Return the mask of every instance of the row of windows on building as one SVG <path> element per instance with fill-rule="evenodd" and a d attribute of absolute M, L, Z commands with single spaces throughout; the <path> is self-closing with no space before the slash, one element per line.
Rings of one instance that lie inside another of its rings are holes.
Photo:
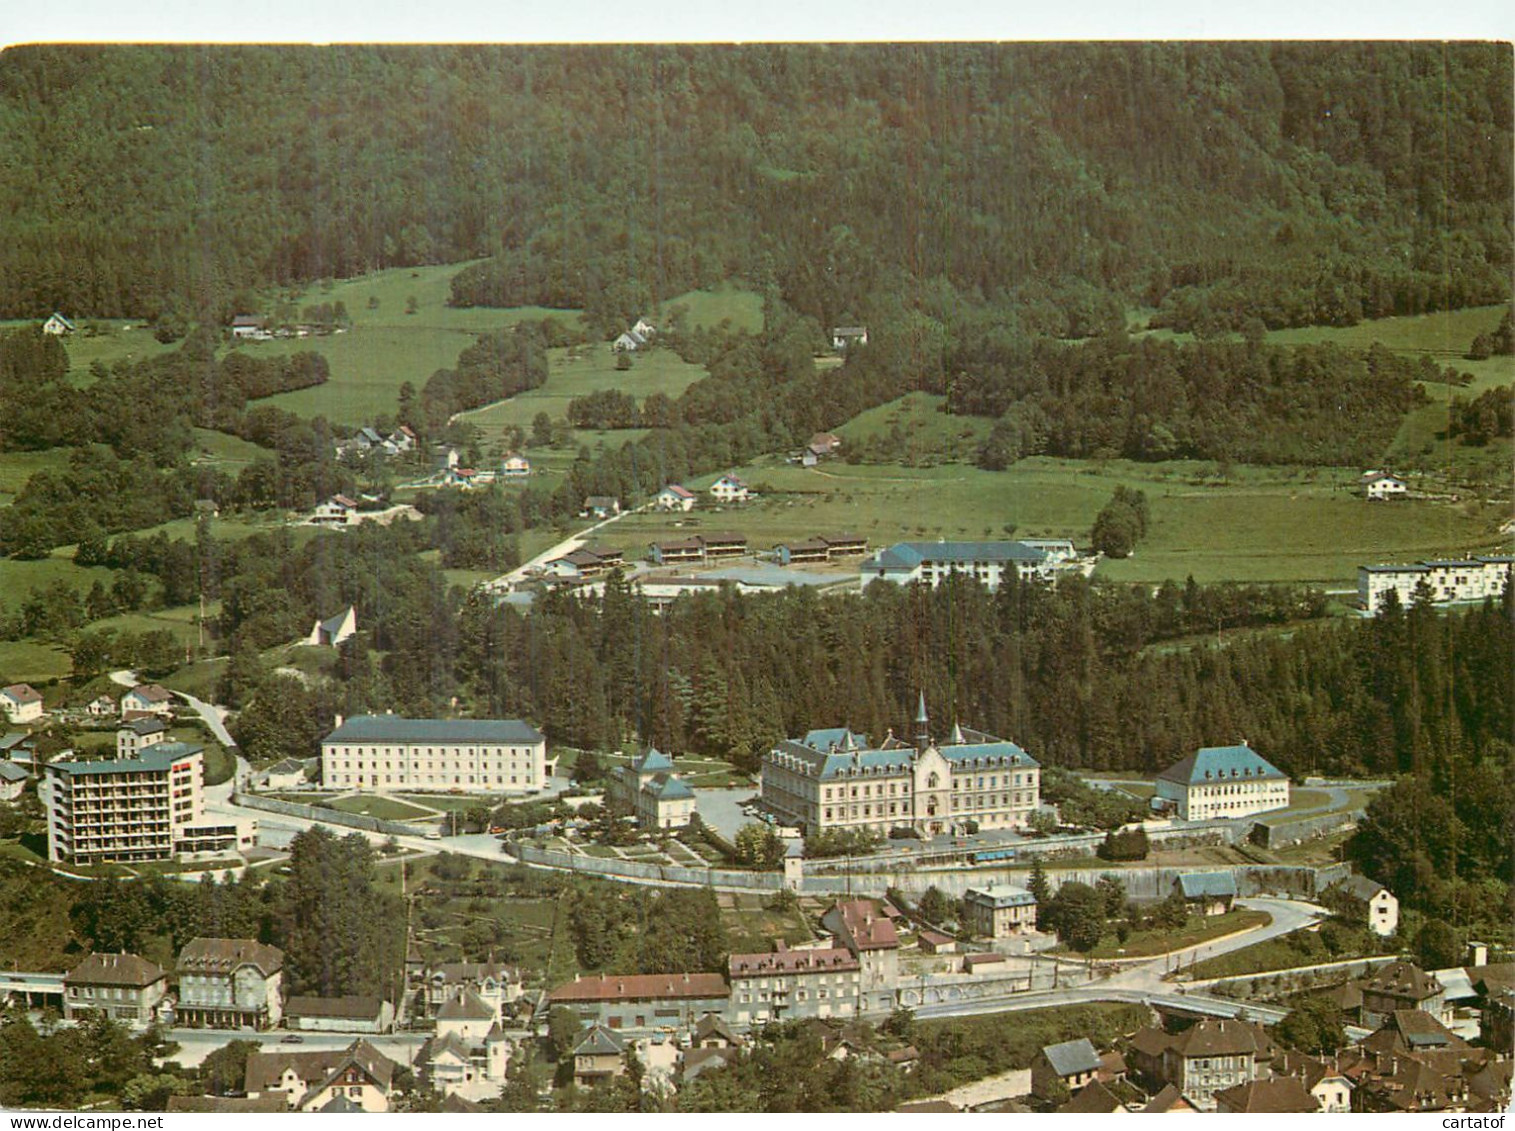
<path fill-rule="evenodd" d="M 829 988 L 821 987 L 815 991 L 816 1000 L 830 1000 L 831 994 Z M 770 991 L 758 991 L 756 995 L 756 1002 L 765 1003 L 772 1001 Z M 752 1004 L 754 1000 L 753 993 L 745 992 L 738 995 L 739 1004 Z M 810 1000 L 808 995 L 809 991 L 800 989 L 794 992 L 796 1001 L 801 1002 Z M 851 996 L 844 990 L 837 990 L 836 997 L 841 998 Z"/>
<path fill-rule="evenodd" d="M 451 785 L 471 784 L 486 785 L 490 784 L 489 774 L 455 775 L 451 778 Z M 399 780 L 393 775 L 385 773 L 383 777 L 384 784 L 425 784 L 408 775 Z M 505 775 L 497 773 L 494 777 L 494 784 L 505 785 Z M 333 784 L 346 784 L 347 779 L 335 774 Z M 433 778 L 439 779 L 441 784 L 447 784 L 445 775 L 432 774 Z M 510 785 L 519 784 L 518 775 L 512 774 L 509 779 Z M 370 774 L 372 784 L 378 784 L 378 773 Z M 533 780 L 528 774 L 527 785 Z M 360 783 L 363 775 L 356 775 Z"/>
<path fill-rule="evenodd" d="M 963 798 L 953 797 L 951 805 L 952 811 L 993 809 L 1012 805 L 1012 795 L 1001 794 L 996 801 L 996 795 L 975 795 Z M 887 815 L 883 803 L 877 804 L 877 813 L 873 804 L 862 804 L 861 817 L 911 815 L 912 809 L 901 808 L 901 802 L 889 802 Z M 859 805 L 825 807 L 825 818 L 829 820 L 835 817 L 859 817 Z M 1030 806 L 1029 794 L 1015 794 L 1013 804 Z"/>
<path fill-rule="evenodd" d="M 373 747 L 369 748 L 344 746 L 339 749 L 343 757 L 353 756 L 390 757 L 394 756 L 455 757 L 496 756 L 529 757 L 532 753 L 531 749 L 514 747 L 455 748 Z"/>

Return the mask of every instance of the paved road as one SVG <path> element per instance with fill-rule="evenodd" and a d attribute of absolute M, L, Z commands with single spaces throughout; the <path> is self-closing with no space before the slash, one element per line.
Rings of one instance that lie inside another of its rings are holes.
<path fill-rule="evenodd" d="M 530 571 L 541 567 L 547 562 L 563 556 L 591 542 L 593 534 L 623 518 L 640 510 L 650 509 L 651 503 L 643 507 L 628 509 L 599 522 L 549 548 L 511 571 L 482 585 L 483 589 L 496 592 L 507 592 Z"/>
<path fill-rule="evenodd" d="M 280 1031 L 256 1032 L 249 1030 L 175 1029 L 169 1031 L 170 1036 L 181 1048 L 164 1059 L 175 1061 L 185 1067 L 196 1067 L 212 1052 L 234 1040 L 257 1041 L 268 1051 L 304 1052 L 346 1048 L 361 1035 L 381 1051 L 398 1063 L 409 1065 L 428 1034 L 398 1034 L 373 1036 L 352 1034 L 304 1033 L 300 1043 L 283 1044 L 283 1038 L 289 1034 Z"/>

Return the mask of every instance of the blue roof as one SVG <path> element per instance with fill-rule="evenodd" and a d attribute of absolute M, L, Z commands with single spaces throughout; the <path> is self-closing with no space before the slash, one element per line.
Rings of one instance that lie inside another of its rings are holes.
<path fill-rule="evenodd" d="M 1245 744 L 1232 746 L 1203 748 L 1159 773 L 1158 778 L 1191 785 L 1226 780 L 1288 779 L 1286 775 Z"/>
<path fill-rule="evenodd" d="M 1203 873 L 1186 873 L 1179 876 L 1177 882 L 1184 898 L 1221 897 L 1238 895 L 1234 874 L 1228 871 Z"/>
<path fill-rule="evenodd" d="M 323 743 L 346 742 L 449 743 L 473 741 L 487 743 L 536 743 L 544 741 L 544 736 L 528 723 L 517 719 L 413 719 L 385 715 L 381 716 L 359 716 L 348 720 L 325 737 Z"/>
<path fill-rule="evenodd" d="M 160 742 L 144 748 L 137 757 L 92 761 L 71 761 L 50 763 L 49 768 L 74 776 L 166 771 L 174 761 L 192 754 L 203 752 L 203 745 L 176 742 Z"/>
<path fill-rule="evenodd" d="M 637 773 L 649 772 L 651 773 L 671 771 L 675 768 L 673 761 L 655 748 L 649 748 L 646 753 L 632 763 L 632 770 Z"/>
<path fill-rule="evenodd" d="M 1048 556 L 1047 551 L 1020 541 L 978 542 L 939 541 L 935 542 L 901 542 L 875 554 L 868 564 L 875 568 L 913 570 L 924 562 L 964 563 L 981 561 L 990 562 L 1043 562 Z"/>
<path fill-rule="evenodd" d="M 1100 1058 L 1091 1041 L 1086 1037 L 1044 1047 L 1042 1052 L 1060 1077 L 1095 1071 L 1100 1067 Z"/>
<path fill-rule="evenodd" d="M 827 728 L 809 731 L 802 740 L 785 740 L 775 748 L 778 753 L 787 754 L 809 763 L 822 779 L 833 779 L 854 771 L 902 771 L 914 764 L 918 752 L 913 746 L 897 741 L 884 748 L 869 748 L 865 737 L 844 728 Z M 936 749 L 957 768 L 970 767 L 976 760 L 983 761 L 986 768 L 1005 758 L 1013 765 L 1036 769 L 1040 763 L 1015 743 L 976 732 L 970 732 L 974 740 L 961 743 L 936 742 Z M 844 749 L 840 744 L 848 735 L 858 743 L 857 749 Z"/>
<path fill-rule="evenodd" d="M 643 788 L 661 800 L 670 800 L 690 798 L 694 796 L 693 791 L 685 782 L 678 778 L 665 775 L 660 775 L 646 784 Z"/>
<path fill-rule="evenodd" d="M 985 903 L 995 908 L 1000 908 L 1031 905 L 1036 904 L 1036 898 L 1028 890 L 1009 884 L 992 883 L 982 887 L 973 887 L 966 890 L 963 897 L 970 902 Z"/>
<path fill-rule="evenodd" d="M 867 735 L 852 732 L 847 727 L 812 729 L 800 740 L 805 746 L 824 751 L 834 748 L 839 750 L 853 748 L 866 749 L 869 745 Z"/>
<path fill-rule="evenodd" d="M 26 770 L 11 762 L 5 761 L 0 761 L 0 779 L 13 782 L 25 780 L 29 776 Z"/>

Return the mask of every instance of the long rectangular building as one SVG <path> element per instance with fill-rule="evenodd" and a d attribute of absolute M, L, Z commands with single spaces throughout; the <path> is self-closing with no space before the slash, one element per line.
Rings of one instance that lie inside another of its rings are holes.
<path fill-rule="evenodd" d="M 1428 560 L 1410 564 L 1360 566 L 1358 572 L 1358 593 L 1360 606 L 1370 614 L 1376 615 L 1382 611 L 1389 594 L 1393 593 L 1401 607 L 1410 607 L 1423 589 L 1435 605 L 1478 601 L 1502 595 L 1508 585 L 1515 557 L 1502 555 L 1480 556 L 1465 559 Z"/>
<path fill-rule="evenodd" d="M 1015 743 L 956 725 L 946 741 L 932 741 L 922 702 L 914 745 L 891 737 L 877 746 L 846 728 L 813 730 L 802 738 L 784 741 L 763 759 L 761 795 L 764 806 L 785 822 L 811 833 L 834 828 L 861 828 L 884 834 L 895 827 L 908 827 L 926 836 L 965 830 L 970 822 L 983 829 L 1024 828 L 1039 805 L 1039 762 Z"/>
<path fill-rule="evenodd" d="M 927 542 L 902 542 L 873 554 L 860 565 L 860 585 L 865 588 L 873 581 L 884 579 L 903 586 L 920 580 L 934 588 L 949 576 L 962 575 L 978 581 L 991 591 L 996 590 L 1003 579 L 1012 575 L 1024 580 L 1050 580 L 1061 572 L 1072 570 L 1087 573 L 1092 570 L 1095 558 L 1081 558 L 1067 540 L 1038 540 L 1034 541 L 968 542 L 947 541 Z"/>
<path fill-rule="evenodd" d="M 523 720 L 477 719 L 412 719 L 388 715 L 355 717 L 342 723 L 322 740 L 323 783 L 329 788 L 376 791 L 404 790 L 521 793 L 538 791 L 548 785 L 545 736 Z"/>

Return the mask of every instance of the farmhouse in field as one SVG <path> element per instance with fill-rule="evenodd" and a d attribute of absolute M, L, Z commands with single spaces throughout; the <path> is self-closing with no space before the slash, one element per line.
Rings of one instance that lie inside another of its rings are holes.
<path fill-rule="evenodd" d="M 657 509 L 664 511 L 677 511 L 688 512 L 694 507 L 696 499 L 695 495 L 683 486 L 676 484 L 671 484 L 664 487 L 655 498 L 654 502 Z"/>
<path fill-rule="evenodd" d="M 43 324 L 42 328 L 44 333 L 53 336 L 66 336 L 75 332 L 76 326 L 72 321 L 60 313 L 54 312 Z"/>
<path fill-rule="evenodd" d="M 5 687 L 0 693 L 0 708 L 12 724 L 17 724 L 35 721 L 41 718 L 44 712 L 42 694 L 27 684 L 18 684 Z"/>
<path fill-rule="evenodd" d="M 725 503 L 746 501 L 750 495 L 750 488 L 743 480 L 733 474 L 728 474 L 721 477 L 712 484 L 708 490 L 710 495 L 716 502 Z"/>
<path fill-rule="evenodd" d="M 269 340 L 272 336 L 264 326 L 264 320 L 261 316 L 252 314 L 238 314 L 233 317 L 231 325 L 231 334 L 234 340 Z"/>
<path fill-rule="evenodd" d="M 1365 473 L 1358 479 L 1358 488 L 1367 499 L 1379 501 L 1394 498 L 1403 498 L 1407 492 L 1407 485 L 1405 481 L 1387 472 L 1374 470 Z"/>
<path fill-rule="evenodd" d="M 1181 820 L 1198 820 L 1239 817 L 1289 807 L 1290 783 L 1288 777 L 1250 748 L 1244 741 L 1240 745 L 1203 748 L 1162 771 L 1156 779 L 1156 796 L 1171 806 Z"/>
<path fill-rule="evenodd" d="M 508 479 L 515 479 L 528 477 L 531 473 L 531 463 L 526 457 L 517 452 L 511 451 L 506 454 L 502 462 L 500 472 L 501 477 Z"/>
<path fill-rule="evenodd" d="M 1394 594 L 1402 608 L 1408 608 L 1423 592 L 1434 605 L 1448 605 L 1500 597 L 1508 587 L 1515 557 L 1502 555 L 1489 556 L 1480 555 L 1467 559 L 1427 560 L 1412 564 L 1359 566 L 1358 587 L 1359 602 L 1363 610 L 1374 616 L 1383 611 L 1390 593 Z"/>

